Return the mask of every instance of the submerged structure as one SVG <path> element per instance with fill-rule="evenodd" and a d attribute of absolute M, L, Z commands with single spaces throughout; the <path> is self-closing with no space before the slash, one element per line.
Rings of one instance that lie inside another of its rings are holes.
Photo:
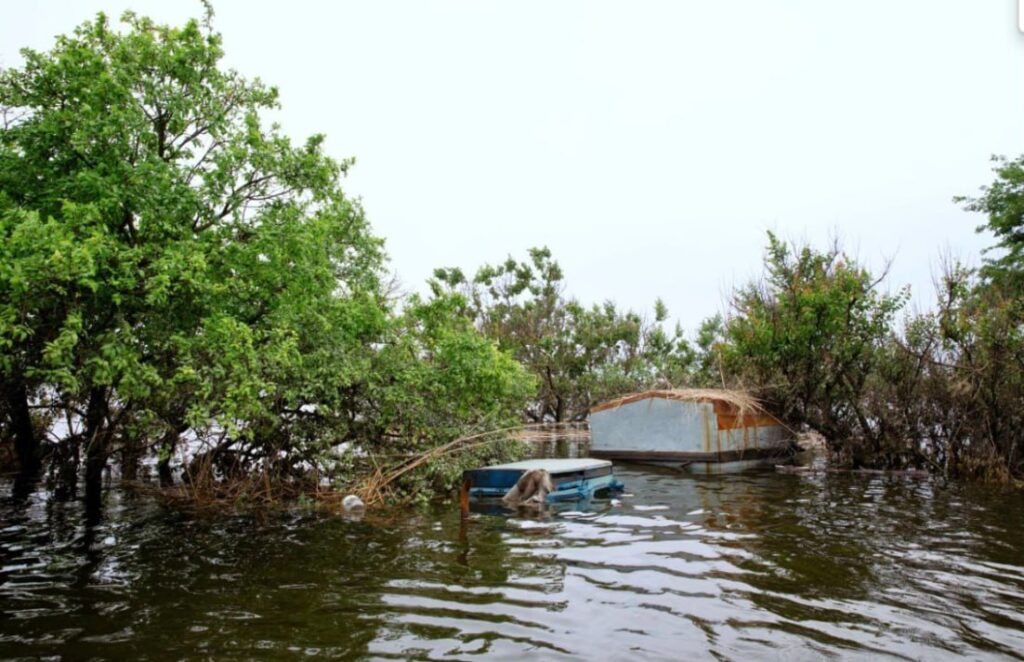
<path fill-rule="evenodd" d="M 595 406 L 590 410 L 591 452 L 594 457 L 670 465 L 700 472 L 710 472 L 741 469 L 786 455 L 795 443 L 791 431 L 767 412 L 750 396 L 741 392 L 712 389 L 677 389 L 644 391 Z"/>
<path fill-rule="evenodd" d="M 544 470 L 549 474 L 553 488 L 544 498 L 545 502 L 571 501 L 587 499 L 600 490 L 621 491 L 624 486 L 615 477 L 611 461 L 588 458 L 570 459 L 536 459 L 478 468 L 464 472 L 461 499 L 464 513 L 470 498 L 503 497 L 515 486 L 524 473 L 535 470 Z"/>

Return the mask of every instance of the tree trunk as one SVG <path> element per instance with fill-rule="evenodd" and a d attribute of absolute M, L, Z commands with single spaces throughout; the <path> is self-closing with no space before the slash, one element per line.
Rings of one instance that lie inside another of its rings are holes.
<path fill-rule="evenodd" d="M 174 483 L 173 474 L 170 465 L 170 456 L 158 460 L 158 472 L 159 482 L 161 487 L 173 487 Z"/>
<path fill-rule="evenodd" d="M 16 453 L 22 475 L 34 474 L 40 466 L 39 447 L 39 441 L 35 434 L 29 409 L 27 388 L 22 380 L 15 376 L 10 380 L 4 382 L 3 388 L 15 443 Z"/>
<path fill-rule="evenodd" d="M 87 505 L 99 506 L 102 488 L 102 476 L 107 457 L 107 449 L 109 434 L 106 423 L 108 405 L 107 400 L 107 389 L 103 387 L 95 387 L 90 390 L 88 406 L 86 413 L 85 442 L 87 446 L 85 480 L 86 499 Z"/>
<path fill-rule="evenodd" d="M 174 484 L 174 479 L 171 467 L 171 461 L 178 442 L 182 434 L 189 429 L 188 425 L 179 419 L 173 419 L 175 422 L 170 430 L 166 431 L 159 446 L 160 450 L 160 458 L 157 465 L 158 476 L 161 487 L 172 487 Z"/>
<path fill-rule="evenodd" d="M 137 480 L 140 460 L 140 445 L 138 439 L 133 435 L 129 437 L 125 435 L 122 439 L 120 464 L 121 468 L 121 475 L 125 480 L 132 481 Z"/>
<path fill-rule="evenodd" d="M 80 464 L 80 454 L 81 438 L 76 435 L 62 440 L 55 445 L 50 465 L 50 470 L 54 480 L 53 497 L 58 501 L 69 501 L 76 498 L 78 475 Z"/>

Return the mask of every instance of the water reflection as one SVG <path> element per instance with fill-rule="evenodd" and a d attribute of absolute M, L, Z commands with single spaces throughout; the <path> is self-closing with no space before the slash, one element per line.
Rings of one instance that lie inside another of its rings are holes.
<path fill-rule="evenodd" d="M 598 500 L 592 510 L 509 516 L 474 512 L 463 528 L 455 505 L 386 517 L 372 513 L 360 522 L 302 512 L 268 517 L 201 517 L 163 508 L 145 496 L 111 490 L 100 521 L 87 522 L 80 503 L 53 501 L 37 490 L 19 502 L 8 498 L 0 512 L 0 657 L 158 658 L 194 656 L 292 658 L 298 654 L 349 657 L 443 658 L 540 656 L 545 659 L 627 656 L 645 659 L 878 658 L 1016 658 L 1024 648 L 1024 495 L 980 488 L 937 489 L 918 479 L 832 475 L 780 476 L 773 473 L 694 477 L 629 466 L 618 470 L 628 490 L 620 504 Z"/>

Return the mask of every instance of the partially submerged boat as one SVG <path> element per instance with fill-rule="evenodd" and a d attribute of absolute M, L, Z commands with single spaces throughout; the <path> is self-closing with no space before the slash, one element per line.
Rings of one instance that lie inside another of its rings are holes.
<path fill-rule="evenodd" d="M 551 478 L 554 488 L 545 498 L 545 503 L 584 500 L 603 490 L 615 492 L 623 489 L 622 483 L 615 477 L 612 462 L 603 459 L 577 458 L 573 459 L 534 459 L 486 467 L 465 471 L 463 475 L 462 498 L 463 511 L 467 510 L 469 498 L 501 498 L 513 487 L 524 473 L 537 469 L 547 471 Z"/>
<path fill-rule="evenodd" d="M 619 460 L 663 464 L 703 473 L 740 470 L 754 465 L 775 461 L 789 453 L 794 443 L 792 432 L 767 412 L 750 396 L 741 392 L 712 389 L 677 389 L 644 391 L 595 406 L 590 410 L 591 454 L 596 457 Z"/>

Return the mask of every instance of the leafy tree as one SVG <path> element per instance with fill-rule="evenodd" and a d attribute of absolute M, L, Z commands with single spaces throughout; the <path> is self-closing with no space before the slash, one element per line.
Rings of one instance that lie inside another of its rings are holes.
<path fill-rule="evenodd" d="M 695 384 L 706 387 L 724 386 L 723 349 L 726 343 L 724 319 L 719 313 L 704 320 L 699 327 L 696 336 L 696 342 L 697 346 L 693 378 Z"/>
<path fill-rule="evenodd" d="M 588 308 L 564 295 L 563 272 L 546 247 L 529 250 L 529 259 L 521 262 L 509 257 L 503 264 L 482 266 L 470 281 L 459 268 L 436 269 L 432 287 L 436 296 L 459 291 L 468 301 L 468 311 L 479 329 L 511 354 L 536 377 L 540 388 L 525 414 L 532 421 L 584 421 L 594 403 L 656 384 L 677 384 L 685 380 L 694 356 L 679 327 L 670 335 L 661 328 L 669 313 L 661 300 L 656 302 L 656 318 L 652 324 L 633 312 L 621 312 L 611 301 Z"/>
<path fill-rule="evenodd" d="M 850 465 L 894 468 L 924 466 L 946 477 L 966 477 L 1003 481 L 1024 477 L 1024 395 L 1024 307 L 1021 296 L 1021 162 L 999 161 L 996 183 L 983 189 L 984 197 L 967 201 L 967 208 L 990 215 L 986 225 L 999 239 L 1000 257 L 988 259 L 979 274 L 954 263 L 948 264 L 939 282 L 937 306 L 932 310 L 907 316 L 898 328 L 893 319 L 905 301 L 906 290 L 895 296 L 878 292 L 878 280 L 851 260 L 835 245 L 824 251 L 784 244 L 769 234 L 765 278 L 736 292 L 731 315 L 720 332 L 711 320 L 698 336 L 700 370 L 706 366 L 706 347 L 714 347 L 723 359 L 723 379 L 756 389 L 772 409 L 791 424 L 809 426 L 823 433 L 835 457 Z"/>
<path fill-rule="evenodd" d="M 944 276 L 936 324 L 936 357 L 930 362 L 935 372 L 944 371 L 948 385 L 943 399 L 935 405 L 956 420 L 944 459 L 949 471 L 962 474 L 1024 476 L 1024 439 L 1021 416 L 1024 390 L 1024 212 L 1024 155 L 1013 159 L 994 157 L 996 181 L 981 188 L 982 196 L 954 198 L 969 211 L 985 213 L 987 220 L 976 230 L 992 232 L 998 242 L 985 253 L 996 253 L 986 259 L 978 275 L 958 265 L 949 265 Z"/>
<path fill-rule="evenodd" d="M 967 210 L 984 213 L 987 217 L 986 223 L 976 228 L 978 232 L 990 231 L 998 242 L 986 252 L 996 250 L 999 255 L 986 260 L 982 273 L 986 278 L 1014 288 L 1019 291 L 1024 282 L 1024 154 L 1012 160 L 998 156 L 994 157 L 996 178 L 992 184 L 982 187 L 982 196 L 975 198 L 960 196 L 953 200 L 964 204 Z"/>
<path fill-rule="evenodd" d="M 296 145 L 275 125 L 265 125 L 261 115 L 278 106 L 277 90 L 221 67 L 222 43 L 207 17 L 175 28 L 127 12 L 120 32 L 102 14 L 59 39 L 49 52 L 24 51 L 25 65 L 0 73 L 0 375 L 5 425 L 27 467 L 39 458 L 40 440 L 28 412 L 49 410 L 68 422 L 69 461 L 85 449 L 87 492 L 97 494 L 102 468 L 115 447 L 159 452 L 162 478 L 171 480 L 170 461 L 183 438 L 197 441 L 214 464 L 282 480 L 310 471 L 339 444 L 355 440 L 369 448 L 393 433 L 438 442 L 489 417 L 500 418 L 517 409 L 522 372 L 469 328 L 427 321 L 429 309 L 414 301 L 403 318 L 395 315 L 383 286 L 383 245 L 370 231 L 360 205 L 345 195 L 339 183 L 351 164 L 324 155 L 322 135 Z M 448 403 L 448 417 L 426 415 L 426 406 L 399 406 L 402 389 Z"/>
<path fill-rule="evenodd" d="M 394 318 L 385 343 L 368 373 L 370 378 L 366 394 L 372 413 L 359 436 L 362 443 L 390 454 L 414 455 L 446 442 L 468 435 L 514 427 L 520 423 L 522 408 L 536 390 L 535 380 L 513 358 L 476 330 L 467 315 L 465 299 L 456 294 L 434 296 L 426 301 L 415 295 L 408 300 L 401 316 Z M 498 438 L 496 443 L 488 443 L 474 451 L 443 457 L 419 474 L 410 476 L 400 488 L 421 498 L 433 491 L 448 489 L 458 484 L 463 470 L 480 464 L 517 459 L 525 449 Z"/>
<path fill-rule="evenodd" d="M 894 316 L 907 299 L 907 290 L 893 296 L 878 291 L 879 280 L 847 257 L 836 244 L 823 253 L 806 246 L 790 246 L 769 232 L 764 279 L 741 288 L 734 296 L 732 314 L 726 323 L 727 345 L 722 349 L 727 372 L 744 385 L 755 386 L 774 411 L 793 424 L 806 424 L 824 434 L 838 453 L 858 455 L 852 461 L 862 463 L 877 459 L 887 436 L 865 409 L 864 396 L 877 361 L 879 347 L 886 341 Z M 855 441 L 863 442 L 871 452 L 866 455 Z"/>
<path fill-rule="evenodd" d="M 1014 296 L 962 266 L 949 263 L 942 276 L 937 309 L 908 317 L 902 330 L 885 346 L 867 404 L 875 418 L 884 422 L 891 436 L 904 441 L 908 453 L 923 459 L 925 464 L 943 475 L 1003 481 L 1024 475 L 1024 305 L 1019 297 Z"/>
<path fill-rule="evenodd" d="M 305 379 L 332 352 L 333 369 L 355 363 L 383 326 L 377 286 L 381 260 L 380 243 L 368 231 L 361 209 L 343 195 L 337 181 L 350 164 L 325 157 L 319 135 L 296 147 L 276 126 L 263 127 L 259 113 L 277 106 L 277 90 L 219 68 L 221 37 L 196 20 L 176 29 L 127 13 L 125 33 L 114 30 L 102 14 L 61 39 L 50 53 L 24 51 L 24 68 L 2 72 L 0 96 L 6 119 L 0 139 L 0 179 L 4 269 L 0 289 L 5 389 L 12 412 L 43 385 L 49 397 L 74 412 L 81 425 L 78 435 L 88 451 L 87 476 L 95 483 L 113 437 L 127 420 L 144 421 L 155 431 L 164 427 L 170 447 L 185 428 L 221 427 L 229 437 L 263 438 L 325 384 Z"/>

